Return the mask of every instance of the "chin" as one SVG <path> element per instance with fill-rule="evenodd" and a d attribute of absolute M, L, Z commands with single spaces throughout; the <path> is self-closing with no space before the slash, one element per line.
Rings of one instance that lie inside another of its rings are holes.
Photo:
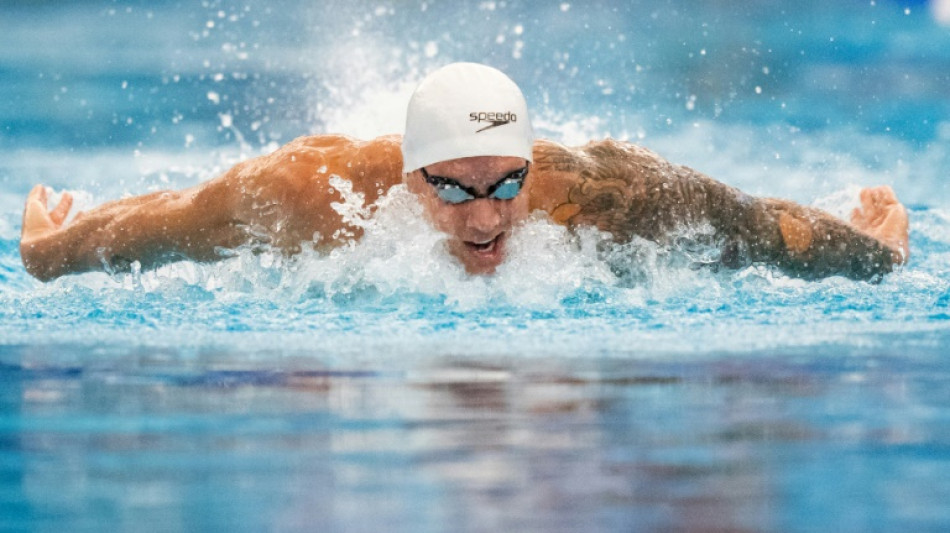
<path fill-rule="evenodd" d="M 474 262 L 463 261 L 463 263 L 467 273 L 471 275 L 491 275 L 495 274 L 496 268 L 500 265 L 502 261 L 490 264 L 483 262 L 474 263 Z"/>

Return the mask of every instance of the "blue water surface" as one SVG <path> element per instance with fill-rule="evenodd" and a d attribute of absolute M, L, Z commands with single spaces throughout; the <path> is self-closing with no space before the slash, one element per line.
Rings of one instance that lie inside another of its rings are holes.
<path fill-rule="evenodd" d="M 136 530 L 561 531 L 593 530 L 936 531 L 950 528 L 950 280 L 950 98 L 950 10 L 943 1 L 666 2 L 229 2 L 151 2 L 5 3 L 0 10 L 0 526 L 3 530 Z M 887 183 L 910 208 L 912 253 L 908 266 L 875 284 L 835 277 L 815 282 L 790 279 L 764 266 L 724 272 L 699 267 L 710 251 L 660 248 L 645 242 L 606 251 L 595 232 L 573 237 L 543 220 L 531 220 L 495 278 L 469 278 L 444 253 L 399 188 L 366 225 L 365 238 L 327 256 L 306 253 L 296 259 L 238 249 L 217 264 L 176 263 L 151 272 L 82 274 L 42 284 L 24 272 L 18 253 L 22 200 L 35 183 L 73 192 L 81 210 L 115 198 L 196 184 L 304 134 L 338 132 L 364 138 L 401 131 L 408 94 L 424 73 L 458 59 L 486 62 L 506 71 L 524 88 L 538 134 L 570 145 L 610 136 L 636 142 L 752 194 L 785 197 L 847 217 L 860 187 Z"/>

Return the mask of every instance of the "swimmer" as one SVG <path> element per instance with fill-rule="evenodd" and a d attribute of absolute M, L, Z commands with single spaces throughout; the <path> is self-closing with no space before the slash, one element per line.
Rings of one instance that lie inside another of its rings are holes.
<path fill-rule="evenodd" d="M 370 205 L 393 186 L 403 183 L 417 197 L 430 224 L 447 236 L 447 249 L 471 275 L 490 274 L 505 260 L 507 242 L 513 228 L 538 209 L 568 228 L 591 226 L 610 233 L 617 243 L 638 237 L 665 244 L 684 228 L 711 227 L 713 243 L 721 248 L 721 264 L 732 269 L 759 263 L 773 265 L 787 274 L 811 279 L 834 275 L 874 281 L 905 262 L 909 255 L 907 213 L 888 186 L 861 190 L 861 207 L 854 210 L 849 223 L 817 209 L 782 200 L 753 197 L 684 166 L 675 165 L 637 144 L 608 139 L 573 148 L 534 138 L 525 99 L 514 82 L 498 70 L 474 63 L 453 63 L 432 73 L 419 84 L 409 102 L 405 133 L 365 141 L 339 135 L 318 135 L 299 138 L 270 154 L 242 162 L 215 179 L 184 190 L 159 192 L 110 202 L 66 220 L 72 205 L 72 195 L 64 193 L 58 205 L 48 211 L 46 187 L 38 185 L 27 195 L 19 250 L 26 270 L 41 281 L 92 270 L 128 271 L 136 261 L 145 270 L 174 260 L 213 261 L 228 255 L 222 251 L 245 245 L 268 246 L 291 255 L 310 245 L 324 252 L 360 235 L 360 229 L 348 226 L 331 205 L 343 198 L 329 183 L 333 175 L 348 180 Z"/>

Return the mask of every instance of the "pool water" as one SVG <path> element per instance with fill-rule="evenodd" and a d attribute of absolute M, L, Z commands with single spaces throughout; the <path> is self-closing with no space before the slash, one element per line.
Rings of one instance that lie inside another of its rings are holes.
<path fill-rule="evenodd" d="M 603 3 L 489 1 L 464 5 L 435 2 L 262 2 L 25 4 L 0 6 L 0 509 L 0 529 L 9 530 L 344 530 L 350 531 L 943 530 L 950 526 L 950 208 L 950 35 L 945 2 L 813 2 L 696 3 L 674 1 Z M 571 145 L 609 136 L 636 142 L 753 194 L 785 197 L 847 217 L 860 187 L 888 183 L 911 209 L 911 262 L 876 285 L 839 278 L 805 283 L 760 266 L 736 271 L 705 269 L 714 252 L 685 246 L 665 250 L 645 241 L 612 247 L 594 230 L 572 235 L 539 216 L 517 230 L 509 259 L 494 278 L 468 277 L 442 250 L 442 237 L 425 224 L 406 190 L 396 186 L 371 216 L 355 197 L 338 207 L 366 231 L 363 239 L 325 256 L 307 252 L 293 259 L 239 249 L 215 265 L 184 262 L 133 274 L 88 273 L 41 284 L 25 274 L 18 253 L 22 201 L 35 182 L 75 193 L 81 210 L 123 195 L 190 186 L 306 133 L 341 132 L 364 138 L 401 130 L 407 96 L 423 73 L 453 60 L 485 61 L 508 72 L 525 90 L 539 134 Z"/>

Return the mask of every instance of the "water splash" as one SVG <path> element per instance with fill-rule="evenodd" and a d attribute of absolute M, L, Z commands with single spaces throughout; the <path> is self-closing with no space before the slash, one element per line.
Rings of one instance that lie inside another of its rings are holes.
<path fill-rule="evenodd" d="M 6 342 L 35 341 L 36 331 L 48 330 L 47 342 L 86 342 L 91 338 L 139 344 L 271 346 L 276 333 L 286 349 L 317 346 L 340 357 L 383 350 L 401 357 L 422 351 L 462 354 L 501 353 L 516 345 L 519 354 L 645 354 L 660 351 L 702 353 L 810 345 L 831 342 L 867 346 L 879 335 L 917 335 L 921 342 L 940 334 L 950 317 L 946 294 L 950 293 L 950 214 L 934 209 L 912 212 L 913 263 L 904 271 L 890 275 L 879 286 L 835 277 L 813 283 L 789 278 L 760 265 L 736 271 L 708 268 L 715 260 L 715 248 L 694 245 L 688 238 L 705 235 L 702 227 L 685 230 L 678 245 L 665 247 L 641 240 L 618 246 L 594 229 L 572 233 L 537 214 L 515 230 L 509 242 L 509 257 L 493 277 L 469 276 L 445 248 L 446 237 L 427 224 L 419 204 L 401 184 L 370 206 L 338 184 L 345 192 L 339 209 L 361 228 L 364 236 L 326 254 L 309 249 L 292 258 L 268 249 L 240 248 L 216 264 L 178 262 L 152 271 L 113 275 L 93 273 L 63 278 L 44 285 L 29 279 L 19 266 L 15 240 L 3 240 L 1 271 L 7 277 L 0 295 L 0 320 Z M 850 201 L 828 199 L 829 206 Z"/>

